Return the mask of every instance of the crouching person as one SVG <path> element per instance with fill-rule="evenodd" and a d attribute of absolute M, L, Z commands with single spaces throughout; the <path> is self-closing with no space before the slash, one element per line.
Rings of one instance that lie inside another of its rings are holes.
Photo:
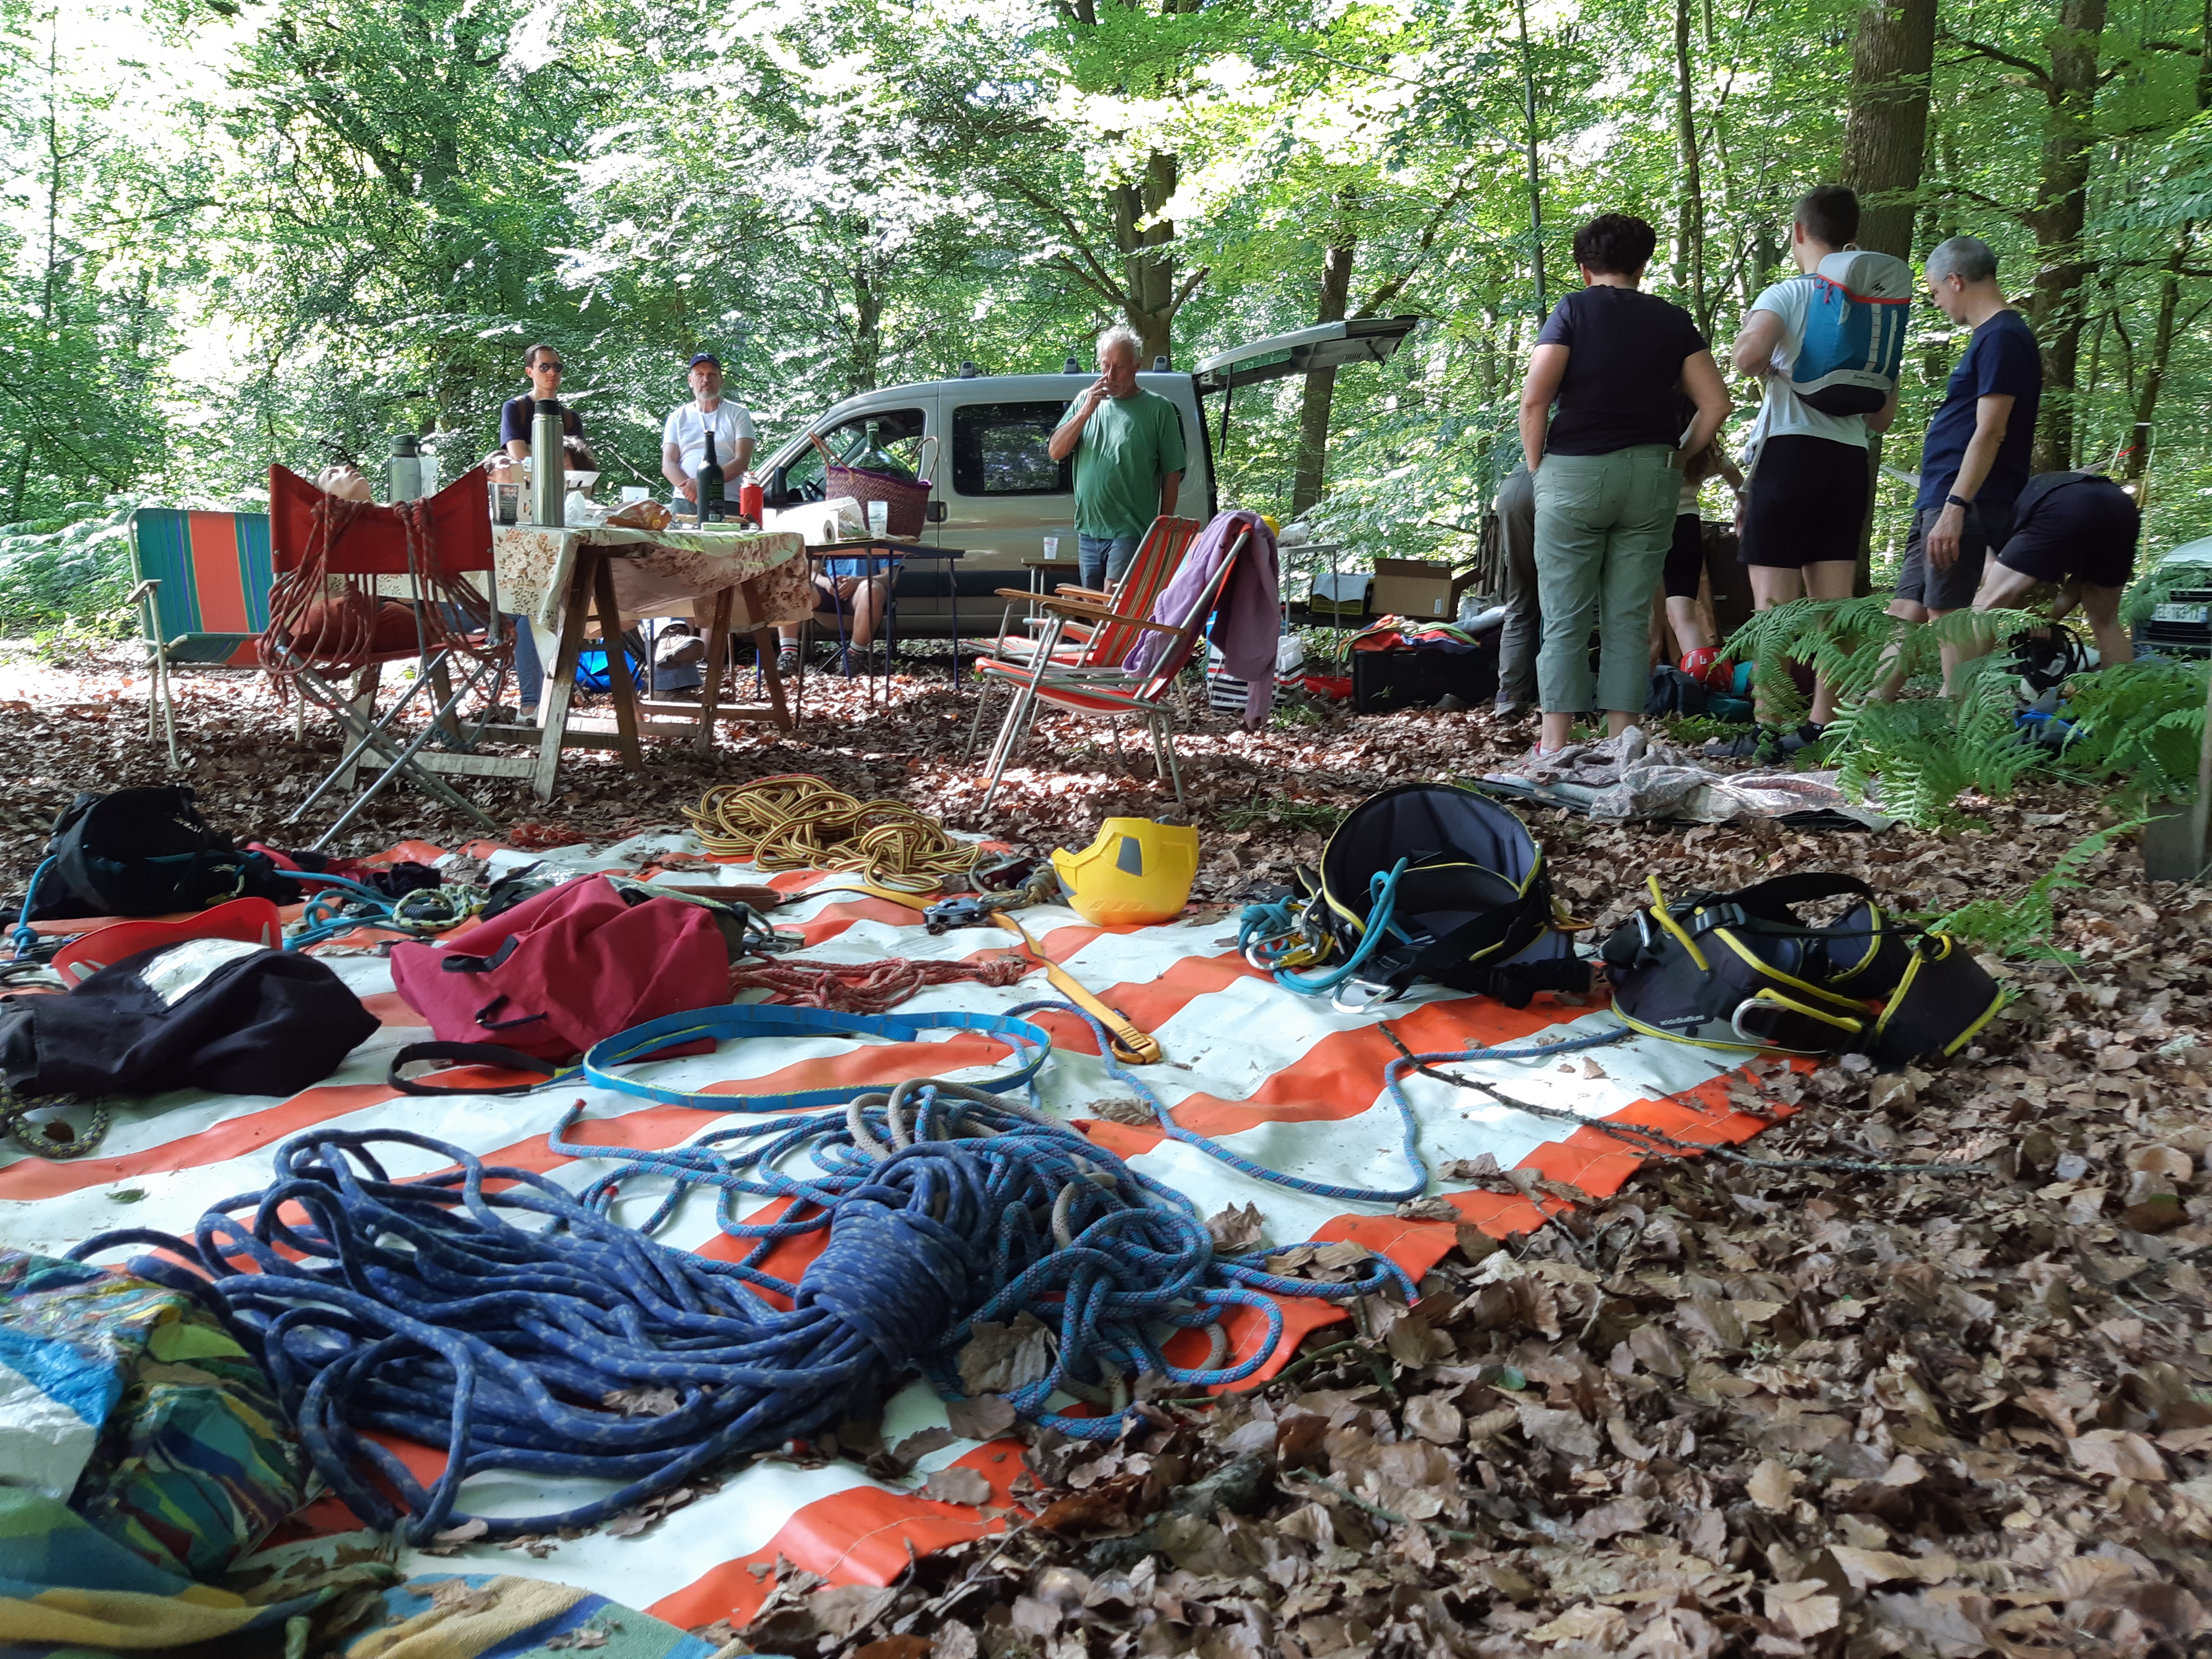
<path fill-rule="evenodd" d="M 2011 533 L 1985 571 L 1972 605 L 1977 611 L 2016 608 L 2038 585 L 2056 584 L 2062 592 L 2052 615 L 2062 619 L 2078 605 L 2086 616 L 2102 666 L 2134 660 L 2132 644 L 2118 616 L 2123 592 L 2132 575 L 2141 528 L 2141 514 L 2131 495 L 2109 478 L 2096 473 L 2069 471 L 2038 475 L 2028 482 L 2015 504 Z"/>

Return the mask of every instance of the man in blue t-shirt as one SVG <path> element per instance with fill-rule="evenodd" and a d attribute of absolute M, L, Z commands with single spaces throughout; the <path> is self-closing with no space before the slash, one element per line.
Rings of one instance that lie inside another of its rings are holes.
<path fill-rule="evenodd" d="M 1925 286 L 1947 319 L 1972 329 L 1968 348 L 1950 376 L 1945 398 L 1931 416 L 1925 436 L 1914 520 L 1890 614 L 1917 623 L 1972 607 L 1989 552 L 2007 540 L 2014 502 L 2027 483 L 2043 376 L 2038 345 L 2024 319 L 2009 307 L 1996 280 L 1997 258 L 1985 242 L 1959 235 L 1939 245 L 1925 261 Z M 1947 690 L 1961 652 L 1948 644 L 1942 647 Z"/>

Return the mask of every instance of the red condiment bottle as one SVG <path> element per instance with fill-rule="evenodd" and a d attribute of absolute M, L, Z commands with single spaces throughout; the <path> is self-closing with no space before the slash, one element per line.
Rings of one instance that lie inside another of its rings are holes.
<path fill-rule="evenodd" d="M 748 473 L 741 482 L 738 492 L 739 512 L 741 516 L 757 526 L 763 522 L 764 499 L 763 487 L 753 475 Z"/>

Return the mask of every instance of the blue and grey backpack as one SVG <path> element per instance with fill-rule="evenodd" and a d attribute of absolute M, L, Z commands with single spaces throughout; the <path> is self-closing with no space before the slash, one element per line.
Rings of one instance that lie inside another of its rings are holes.
<path fill-rule="evenodd" d="M 1850 248 L 1825 257 L 1815 271 L 1797 278 L 1815 286 L 1801 344 L 1790 373 L 1790 386 L 1808 406 L 1824 414 L 1840 416 L 1870 413 L 1881 409 L 1897 384 L 1910 316 L 1914 280 L 1906 262 L 1887 254 Z"/>

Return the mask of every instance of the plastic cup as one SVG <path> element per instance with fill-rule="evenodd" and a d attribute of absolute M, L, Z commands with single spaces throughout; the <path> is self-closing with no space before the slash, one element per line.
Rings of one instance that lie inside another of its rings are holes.
<path fill-rule="evenodd" d="M 866 520 L 870 535 L 877 537 L 885 536 L 888 531 L 888 502 L 872 501 L 866 503 Z"/>

